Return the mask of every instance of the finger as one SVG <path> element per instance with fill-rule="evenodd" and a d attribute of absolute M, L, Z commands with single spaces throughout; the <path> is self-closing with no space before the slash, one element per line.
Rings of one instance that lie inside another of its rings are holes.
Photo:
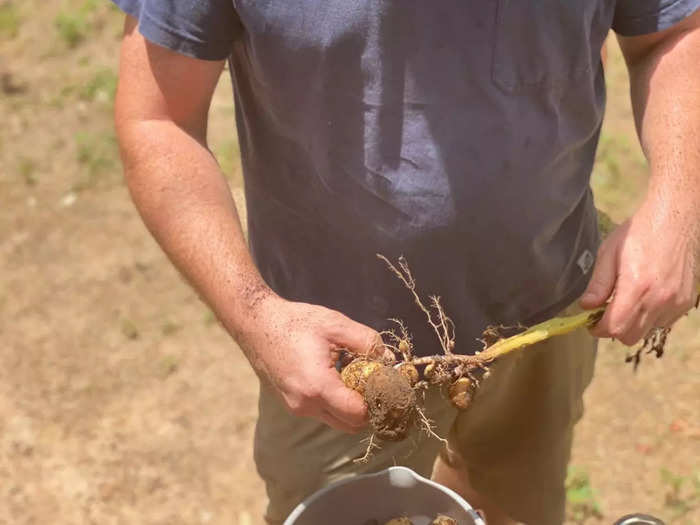
<path fill-rule="evenodd" d="M 656 316 L 652 315 L 650 311 L 646 310 L 642 307 L 639 314 L 634 322 L 627 329 L 626 333 L 620 336 L 619 339 L 622 343 L 628 346 L 633 346 L 646 337 L 658 323 Z"/>
<path fill-rule="evenodd" d="M 642 326 L 642 322 L 647 322 L 646 320 L 642 321 L 641 317 L 644 312 L 642 310 L 642 304 L 639 293 L 634 286 L 627 280 L 620 280 L 618 288 L 612 301 L 607 307 L 603 317 L 591 330 L 592 335 L 599 337 L 611 337 L 619 340 L 625 344 L 630 344 L 631 337 L 635 334 L 637 327 Z"/>
<path fill-rule="evenodd" d="M 338 325 L 334 327 L 333 334 L 336 343 L 347 348 L 352 354 L 365 356 L 373 358 L 380 359 L 385 356 L 385 347 L 381 338 L 378 332 L 365 325 L 343 316 Z"/>
<path fill-rule="evenodd" d="M 360 427 L 351 426 L 346 423 L 342 421 L 326 410 L 324 408 L 318 416 L 321 421 L 330 427 L 338 431 L 349 434 L 357 434 L 363 430 L 364 426 Z"/>
<path fill-rule="evenodd" d="M 678 292 L 674 293 L 666 291 L 665 293 L 663 287 L 657 292 L 659 308 L 659 313 L 653 327 L 651 328 L 670 328 L 674 324 L 682 317 L 687 314 L 694 304 L 695 300 L 695 293 L 692 272 L 686 272 L 681 277 L 683 282 L 678 285 Z"/>
<path fill-rule="evenodd" d="M 591 279 L 580 300 L 581 307 L 585 309 L 591 309 L 601 306 L 607 301 L 614 289 L 617 277 L 617 256 L 615 248 L 608 248 L 612 245 L 607 242 L 600 247 Z"/>
<path fill-rule="evenodd" d="M 326 409 L 329 413 L 342 422 L 350 427 L 357 429 L 363 428 L 367 423 L 367 410 L 366 405 L 361 395 L 357 392 L 345 386 L 339 376 L 336 372 L 332 372 L 333 376 L 328 379 L 322 389 L 322 399 Z"/>

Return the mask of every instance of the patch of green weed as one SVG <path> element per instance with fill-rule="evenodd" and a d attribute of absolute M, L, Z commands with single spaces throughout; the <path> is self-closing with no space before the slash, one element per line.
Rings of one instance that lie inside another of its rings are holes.
<path fill-rule="evenodd" d="M 568 518 L 575 523 L 583 523 L 590 518 L 602 518 L 602 512 L 595 493 L 591 485 L 588 473 L 584 469 L 574 466 L 570 466 L 567 473 L 567 478 L 565 484 L 566 491 L 567 511 Z"/>
<path fill-rule="evenodd" d="M 102 0 L 85 0 L 80 8 L 80 11 L 85 14 L 90 14 L 96 11 Z"/>
<path fill-rule="evenodd" d="M 73 191 L 81 191 L 93 187 L 96 182 L 99 175 L 108 170 L 112 169 L 116 166 L 118 153 L 116 138 L 113 133 L 93 133 L 82 131 L 75 134 L 76 148 L 76 159 L 83 169 L 83 178 L 72 187 Z"/>
<path fill-rule="evenodd" d="M 216 145 L 213 149 L 214 154 L 224 175 L 230 180 L 237 180 L 241 178 L 240 157 L 240 148 L 237 140 L 227 140 L 220 144 Z"/>
<path fill-rule="evenodd" d="M 74 48 L 85 40 L 92 29 L 100 26 L 105 22 L 99 17 L 98 8 L 103 4 L 102 0 L 86 0 L 79 6 L 72 9 L 65 9 L 58 14 L 54 21 L 55 26 L 60 36 L 69 48 Z"/>
<path fill-rule="evenodd" d="M 639 197 L 647 172 L 647 166 L 646 161 L 639 148 L 631 143 L 626 136 L 607 132 L 602 133 L 599 143 L 591 182 L 596 198 L 596 204 L 603 209 L 626 209 L 632 206 Z"/>
<path fill-rule="evenodd" d="M 135 323 L 129 319 L 126 318 L 121 321 L 121 332 L 127 339 L 131 340 L 135 340 L 140 337 L 140 333 Z"/>
<path fill-rule="evenodd" d="M 20 176 L 24 181 L 27 186 L 33 186 L 37 184 L 37 179 L 35 174 L 36 168 L 36 164 L 34 160 L 30 158 L 24 157 L 20 157 L 18 165 L 18 171 Z"/>
<path fill-rule="evenodd" d="M 59 35 L 69 48 L 74 48 L 85 40 L 89 27 L 88 21 L 86 16 L 81 10 L 74 12 L 63 11 L 56 16 L 54 23 Z"/>
<path fill-rule="evenodd" d="M 699 506 L 700 506 L 700 472 L 696 472 L 691 476 L 683 476 L 675 473 L 663 467 L 660 472 L 662 482 L 666 488 L 664 504 L 665 508 L 670 512 L 672 520 L 677 520 Z"/>
<path fill-rule="evenodd" d="M 207 308 L 203 316 L 203 320 L 204 324 L 208 326 L 216 324 L 219 321 L 213 311 Z"/>
<path fill-rule="evenodd" d="M 93 76 L 80 90 L 80 98 L 91 101 L 96 100 L 107 102 L 113 101 L 116 92 L 117 84 L 117 75 L 112 69 L 106 68 L 100 68 Z"/>
<path fill-rule="evenodd" d="M 19 29 L 21 24 L 21 18 L 16 7 L 14 2 L 10 1 L 8 2 L 0 3 L 0 38 L 14 39 L 19 33 Z"/>
<path fill-rule="evenodd" d="M 177 356 L 172 355 L 168 355 L 163 357 L 160 363 L 160 369 L 162 377 L 167 377 L 171 375 L 177 371 L 179 367 L 179 360 Z"/>
<path fill-rule="evenodd" d="M 181 325 L 175 322 L 167 320 L 169 321 L 164 322 L 161 328 L 161 332 L 164 336 L 168 336 L 176 333 L 182 329 Z"/>

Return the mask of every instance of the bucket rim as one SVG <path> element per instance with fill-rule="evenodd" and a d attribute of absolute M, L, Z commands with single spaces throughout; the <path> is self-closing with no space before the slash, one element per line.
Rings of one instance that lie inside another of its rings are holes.
<path fill-rule="evenodd" d="M 366 479 L 379 477 L 396 478 L 410 478 L 412 482 L 418 482 L 427 484 L 443 492 L 455 500 L 470 516 L 474 521 L 474 525 L 486 525 L 486 523 L 470 504 L 455 491 L 430 479 L 425 478 L 406 466 L 392 466 L 385 469 L 372 473 L 349 476 L 331 483 L 315 492 L 298 504 L 284 522 L 283 525 L 292 525 L 309 506 L 322 497 L 331 490 L 349 483 L 353 483 L 360 479 Z"/>

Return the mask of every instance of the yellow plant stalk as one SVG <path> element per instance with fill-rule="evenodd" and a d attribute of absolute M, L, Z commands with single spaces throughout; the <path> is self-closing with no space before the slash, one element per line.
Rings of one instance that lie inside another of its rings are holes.
<path fill-rule="evenodd" d="M 523 332 L 496 342 L 481 353 L 480 357 L 486 357 L 491 360 L 521 348 L 541 342 L 555 336 L 565 334 L 580 328 L 593 326 L 603 315 L 605 310 L 605 306 L 593 310 L 589 310 L 576 315 L 553 318 L 533 326 Z M 606 237 L 619 226 L 604 212 L 598 209 L 598 226 L 602 238 Z M 700 296 L 700 284 L 697 291 Z"/>
<path fill-rule="evenodd" d="M 422 357 L 413 357 L 411 351 L 398 352 L 398 348 L 391 347 L 403 356 L 403 361 L 409 361 L 415 365 L 428 365 L 440 362 L 458 364 L 468 367 L 481 367 L 506 354 L 538 343 L 559 335 L 563 335 L 584 327 L 591 327 L 602 318 L 607 305 L 570 316 L 555 317 L 526 329 L 522 332 L 512 336 L 498 339 L 480 352 L 473 355 L 456 354 L 452 351 L 455 345 L 453 324 L 442 308 L 437 297 L 430 297 L 432 310 L 423 303 L 416 290 L 415 281 L 404 258 L 400 256 L 397 267 L 385 257 L 378 254 L 379 258 L 385 262 L 390 270 L 398 277 L 412 294 L 417 305 L 426 315 L 429 323 L 435 331 L 441 344 L 444 355 L 437 355 Z M 669 328 L 655 328 L 645 339 L 643 349 L 648 346 L 657 351 L 657 355 L 661 355 Z M 603 238 L 607 237 L 618 225 L 606 214 L 598 209 L 598 226 Z M 389 332 L 398 342 L 402 339 Z M 697 289 L 700 303 L 700 284 Z M 401 324 L 401 328 L 405 333 L 405 327 Z"/>
<path fill-rule="evenodd" d="M 509 353 L 515 350 L 541 342 L 555 336 L 566 334 L 580 328 L 592 326 L 602 317 L 606 307 L 600 307 L 596 309 L 569 316 L 553 318 L 533 326 L 521 333 L 498 341 L 479 354 L 481 358 L 494 359 Z"/>

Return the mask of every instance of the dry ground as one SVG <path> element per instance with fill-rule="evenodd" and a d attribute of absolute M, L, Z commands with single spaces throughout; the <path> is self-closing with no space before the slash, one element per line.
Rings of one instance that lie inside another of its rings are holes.
<path fill-rule="evenodd" d="M 264 503 L 264 491 L 252 461 L 251 441 L 256 412 L 257 382 L 240 353 L 192 291 L 180 279 L 141 225 L 121 180 L 110 116 L 121 17 L 104 2 L 93 0 L 77 1 L 0 0 L 0 524 L 258 524 Z M 700 422 L 697 414 L 700 391 L 700 314 L 696 313 L 677 327 L 669 354 L 659 362 L 647 362 L 635 376 L 623 362 L 623 348 L 605 342 L 601 350 L 596 377 L 586 397 L 587 414 L 578 431 L 573 460 L 579 482 L 570 489 L 570 522 L 607 523 L 627 512 L 644 510 L 662 516 L 670 523 L 699 523 Z M 609 68 L 610 104 L 594 180 L 597 199 L 618 220 L 631 212 L 644 187 L 645 165 L 637 146 L 626 96 L 626 76 L 614 48 Z M 239 202 L 242 198 L 229 82 L 223 79 L 213 109 L 211 141 Z M 601 516 L 588 515 L 597 504 Z"/>

